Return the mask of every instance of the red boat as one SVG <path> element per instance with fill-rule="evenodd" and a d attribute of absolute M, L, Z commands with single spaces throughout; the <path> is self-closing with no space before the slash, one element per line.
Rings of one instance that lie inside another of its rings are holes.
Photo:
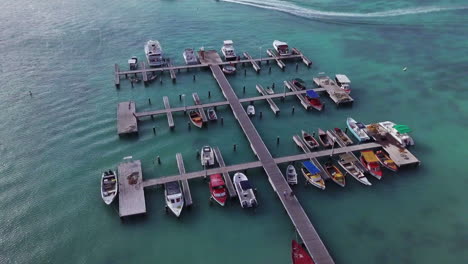
<path fill-rule="evenodd" d="M 379 161 L 375 154 L 373 150 L 367 150 L 365 151 L 361 151 L 361 155 L 360 160 L 361 158 L 361 163 L 367 168 L 370 174 L 380 180 L 382 177 L 382 171 L 379 164 Z"/>
<path fill-rule="evenodd" d="M 292 256 L 293 264 L 314 264 L 314 262 L 311 257 L 308 253 L 299 243 L 294 240 L 292 240 Z"/>
<path fill-rule="evenodd" d="M 319 95 L 313 90 L 307 90 L 305 97 L 313 108 L 321 112 L 324 106 L 324 105 L 319 98 Z"/>
<path fill-rule="evenodd" d="M 211 195 L 211 199 L 214 200 L 222 206 L 224 206 L 227 199 L 227 194 L 226 190 L 225 183 L 221 174 L 212 174 L 214 175 L 210 175 L 210 179 L 209 186 Z"/>

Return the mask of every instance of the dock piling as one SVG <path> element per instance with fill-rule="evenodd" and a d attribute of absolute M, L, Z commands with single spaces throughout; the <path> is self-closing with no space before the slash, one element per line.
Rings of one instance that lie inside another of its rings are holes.
<path fill-rule="evenodd" d="M 159 154 L 157 157 L 157 163 L 160 164 L 161 164 L 161 160 Z"/>
<path fill-rule="evenodd" d="M 293 115 L 295 111 L 295 107 L 293 106 L 292 106 L 292 113 Z"/>
<path fill-rule="evenodd" d="M 157 128 L 153 127 L 153 134 L 156 135 L 156 129 Z"/>
<path fill-rule="evenodd" d="M 179 94 L 179 101 L 182 101 L 182 96 L 183 95 Z"/>
<path fill-rule="evenodd" d="M 276 143 L 278 146 L 280 142 L 280 138 L 278 135 L 277 137 Z"/>
<path fill-rule="evenodd" d="M 194 73 L 193 77 L 193 81 L 197 80 L 196 79 L 196 75 Z"/>
<path fill-rule="evenodd" d="M 260 119 L 262 119 L 262 111 L 260 111 L 259 114 Z"/>
<path fill-rule="evenodd" d="M 211 98 L 211 91 L 208 91 L 208 98 Z"/>
<path fill-rule="evenodd" d="M 224 119 L 225 118 L 221 117 L 221 125 L 225 124 L 224 123 Z"/>
<path fill-rule="evenodd" d="M 186 123 L 188 124 L 188 130 L 191 130 L 191 126 L 190 122 Z"/>
<path fill-rule="evenodd" d="M 244 76 L 246 76 L 246 74 L 247 70 L 245 68 L 244 70 Z"/>
<path fill-rule="evenodd" d="M 275 88 L 275 83 L 273 81 L 272 86 L 273 91 Z"/>
<path fill-rule="evenodd" d="M 346 126 L 345 131 L 344 133 L 347 134 L 348 130 L 348 126 L 347 128 Z"/>
<path fill-rule="evenodd" d="M 148 100 L 149 105 L 151 105 L 151 99 L 149 97 Z"/>
<path fill-rule="evenodd" d="M 299 64 L 297 62 L 296 64 L 296 71 L 297 73 L 298 69 Z"/>
<path fill-rule="evenodd" d="M 233 149 L 235 152 L 237 148 L 237 144 L 233 144 Z"/>
<path fill-rule="evenodd" d="M 243 86 L 243 92 L 245 95 L 245 86 Z"/>
<path fill-rule="evenodd" d="M 269 68 L 269 72 L 271 75 L 271 65 Z"/>

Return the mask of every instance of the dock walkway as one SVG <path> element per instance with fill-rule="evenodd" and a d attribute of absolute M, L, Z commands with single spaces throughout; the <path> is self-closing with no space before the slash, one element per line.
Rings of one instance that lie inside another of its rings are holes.
<path fill-rule="evenodd" d="M 169 111 L 167 113 L 168 124 L 170 128 L 174 128 L 175 126 L 173 118 L 172 113 L 173 112 Z M 169 100 L 167 96 L 164 96 L 163 99 L 165 109 L 171 109 L 170 106 Z"/>
<path fill-rule="evenodd" d="M 261 69 L 257 62 L 251 57 L 249 53 L 245 52 L 244 51 L 243 55 L 245 59 L 250 60 L 250 62 L 252 65 L 252 66 L 257 73 L 260 72 Z"/>
<path fill-rule="evenodd" d="M 235 189 L 231 178 L 228 171 L 224 170 L 222 173 L 226 186 L 227 189 L 230 197 L 233 198 L 237 196 L 236 190 Z M 214 147 L 213 150 L 217 161 L 219 165 L 222 169 L 226 167 L 224 160 L 218 147 Z"/>
<path fill-rule="evenodd" d="M 146 213 L 146 205 L 144 196 L 143 179 L 141 167 L 141 162 L 138 160 L 126 162 L 119 164 L 118 169 L 119 198 L 119 213 L 120 217 Z"/>
<path fill-rule="evenodd" d="M 192 205 L 192 198 L 190 188 L 188 182 L 186 178 L 182 177 L 180 180 L 182 184 L 182 187 L 184 195 L 184 199 L 185 203 L 184 202 L 185 207 L 188 207 Z M 179 171 L 180 174 L 183 175 L 186 173 L 184 164 L 183 159 L 181 153 L 177 153 L 176 156 L 177 164 Z"/>
<path fill-rule="evenodd" d="M 131 101 L 127 101 L 129 102 L 122 102 L 118 104 L 117 111 L 117 125 L 118 135 L 137 133 L 138 133 L 138 129 L 137 118 L 135 117 L 135 113 L 136 109 L 135 102 Z"/>
<path fill-rule="evenodd" d="M 307 90 L 301 90 L 296 87 L 291 81 L 284 81 L 284 85 L 290 90 L 293 92 L 303 92 L 301 93 L 297 93 L 296 95 L 297 97 L 300 101 L 302 106 L 307 110 L 311 107 L 311 105 L 309 101 L 305 99 L 304 95 L 302 94 L 306 93 Z M 324 91 L 322 90 L 312 89 L 316 91 Z"/>
<path fill-rule="evenodd" d="M 276 104 L 271 98 L 266 98 L 266 100 L 269 104 L 271 109 L 275 115 L 279 113 L 280 111 L 279 107 Z M 264 88 L 259 84 L 257 84 L 256 87 L 257 91 L 261 94 L 260 95 L 264 96 L 268 95 L 268 94 Z"/>

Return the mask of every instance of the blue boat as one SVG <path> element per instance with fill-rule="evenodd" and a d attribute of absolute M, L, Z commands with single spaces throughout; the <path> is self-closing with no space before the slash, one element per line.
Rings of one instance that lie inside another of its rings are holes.
<path fill-rule="evenodd" d="M 303 167 L 302 166 L 301 171 L 306 179 L 308 183 L 309 183 L 323 190 L 325 189 L 325 183 L 323 179 L 320 174 L 320 170 L 310 161 L 306 161 L 302 163 Z"/>
<path fill-rule="evenodd" d="M 347 119 L 347 126 L 354 136 L 361 142 L 370 140 L 370 138 L 365 131 L 366 129 L 365 125 L 359 122 L 356 122 L 353 118 L 349 117 Z"/>

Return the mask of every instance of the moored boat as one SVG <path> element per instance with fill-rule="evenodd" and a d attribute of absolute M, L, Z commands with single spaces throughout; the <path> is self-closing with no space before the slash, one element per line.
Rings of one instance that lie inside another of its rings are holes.
<path fill-rule="evenodd" d="M 163 52 L 160 44 L 159 41 L 155 40 L 149 40 L 145 45 L 144 47 L 145 53 L 148 63 L 149 67 L 158 67 L 162 66 L 166 63 L 165 62 L 163 58 Z"/>
<path fill-rule="evenodd" d="M 168 182 L 164 184 L 165 190 L 165 194 L 166 206 L 176 217 L 180 217 L 184 204 L 184 200 L 179 181 L 174 181 L 172 182 Z"/>
<path fill-rule="evenodd" d="M 216 121 L 217 120 L 217 116 L 216 112 L 213 107 L 209 107 L 211 108 L 208 108 L 206 112 L 207 112 L 207 116 L 208 120 L 212 121 Z"/>
<path fill-rule="evenodd" d="M 302 247 L 299 243 L 294 240 L 292 240 L 292 258 L 293 264 L 315 264 L 311 257 L 308 253 L 307 250 Z"/>
<path fill-rule="evenodd" d="M 307 182 L 308 183 L 312 184 L 314 186 L 323 190 L 325 189 L 325 182 L 321 176 L 320 174 L 320 170 L 310 161 L 306 161 L 302 163 L 303 167 L 302 166 L 301 171 L 305 178 Z"/>
<path fill-rule="evenodd" d="M 390 121 L 386 121 L 384 122 L 379 122 L 379 125 L 383 127 L 391 136 L 401 144 L 406 147 L 406 146 L 410 146 L 414 145 L 414 141 L 412 137 L 408 134 L 411 130 L 408 126 L 404 125 L 397 125 L 394 123 Z"/>
<path fill-rule="evenodd" d="M 370 174 L 380 180 L 382 177 L 382 172 L 379 163 L 379 161 L 376 156 L 373 150 L 367 150 L 365 151 L 361 151 L 361 155 L 360 159 L 362 164 L 367 168 Z"/>
<path fill-rule="evenodd" d="M 198 110 L 192 110 L 189 112 L 189 116 L 192 123 L 197 127 L 202 128 L 203 124 L 203 120 L 201 115 Z"/>
<path fill-rule="evenodd" d="M 284 56 L 289 55 L 291 54 L 288 44 L 285 42 L 280 41 L 278 40 L 274 40 L 273 42 L 273 46 L 276 51 L 280 56 Z"/>
<path fill-rule="evenodd" d="M 341 140 L 345 145 L 352 145 L 353 143 L 353 142 L 346 133 L 345 133 L 339 128 L 334 128 L 335 133 Z"/>
<path fill-rule="evenodd" d="M 268 86 L 265 90 L 265 92 L 269 95 L 271 95 L 275 93 L 273 89 L 269 87 Z"/>
<path fill-rule="evenodd" d="M 298 183 L 297 174 L 295 167 L 291 164 L 290 166 L 289 164 L 286 170 L 286 177 L 288 184 L 292 185 L 296 185 Z"/>
<path fill-rule="evenodd" d="M 227 74 L 234 74 L 236 71 L 236 67 L 232 65 L 224 65 L 222 69 L 223 72 Z"/>
<path fill-rule="evenodd" d="M 108 205 L 110 205 L 114 200 L 117 195 L 118 191 L 118 180 L 115 171 L 110 170 L 102 173 L 101 178 L 101 196 L 104 202 Z"/>
<path fill-rule="evenodd" d="M 385 153 L 381 150 L 375 152 L 376 156 L 379 161 L 381 165 L 390 170 L 395 172 L 398 171 L 398 168 L 394 161 Z"/>
<path fill-rule="evenodd" d="M 370 140 L 370 138 L 367 134 L 365 130 L 366 129 L 365 125 L 359 122 L 356 122 L 353 118 L 349 117 L 348 117 L 346 122 L 349 129 L 352 133 L 358 140 L 360 142 L 366 141 Z"/>
<path fill-rule="evenodd" d="M 212 198 L 210 199 L 215 201 L 222 206 L 224 206 L 226 202 L 227 198 L 227 193 L 225 183 L 221 174 L 213 174 L 215 175 L 210 175 L 210 180 L 209 185 L 211 197 Z"/>
<path fill-rule="evenodd" d="M 302 134 L 302 138 L 304 142 L 307 146 L 308 147 L 312 150 L 319 147 L 319 143 L 317 141 L 313 136 L 306 132 L 307 131 L 302 130 L 301 132 Z"/>
<path fill-rule="evenodd" d="M 233 41 L 231 40 L 225 40 L 221 49 L 221 51 L 226 61 L 233 61 L 237 59 L 237 58 L 234 47 L 233 46 Z"/>
<path fill-rule="evenodd" d="M 239 199 L 242 208 L 246 208 L 257 207 L 258 205 L 253 189 L 246 175 L 242 173 L 238 172 L 234 174 L 233 180 Z"/>
<path fill-rule="evenodd" d="M 338 164 L 349 174 L 358 181 L 365 185 L 372 185 L 364 174 L 364 172 L 354 163 L 358 162 L 351 154 L 347 153 L 343 154 L 340 154 L 339 157 Z"/>
<path fill-rule="evenodd" d="M 351 82 L 347 76 L 343 74 L 336 74 L 335 76 L 335 80 L 339 87 L 343 89 L 347 94 L 350 94 L 351 90 L 350 86 Z"/>
<path fill-rule="evenodd" d="M 131 70 L 137 70 L 138 68 L 138 58 L 136 56 L 132 56 L 131 59 L 128 60 L 129 68 Z"/>
<path fill-rule="evenodd" d="M 324 106 L 324 105 L 320 99 L 319 95 L 313 90 L 307 90 L 305 97 L 306 99 L 313 108 L 319 111 L 322 111 Z"/>
<path fill-rule="evenodd" d="M 324 170 L 325 168 L 326 172 L 330 177 L 333 181 L 342 187 L 344 187 L 346 182 L 345 183 L 345 178 L 342 172 L 334 165 L 330 162 L 326 162 L 324 165 Z"/>
<path fill-rule="evenodd" d="M 306 88 L 306 86 L 305 81 L 299 78 L 296 78 L 292 80 L 292 84 L 294 85 L 301 90 L 305 90 Z"/>
<path fill-rule="evenodd" d="M 254 105 L 248 105 L 247 110 L 247 112 L 246 110 L 248 116 L 254 116 L 255 114 L 255 109 Z"/>
<path fill-rule="evenodd" d="M 192 65 L 199 64 L 199 62 L 197 58 L 193 49 L 191 48 L 186 48 L 183 53 L 183 56 L 186 64 L 188 65 Z"/>
<path fill-rule="evenodd" d="M 203 146 L 201 150 L 200 161 L 201 159 L 201 165 L 204 166 L 213 166 L 215 162 L 215 159 L 213 149 L 209 146 Z"/>
<path fill-rule="evenodd" d="M 326 132 L 319 128 L 318 131 L 318 137 L 321 144 L 325 147 L 332 147 L 333 143 L 331 138 L 330 137 Z"/>

